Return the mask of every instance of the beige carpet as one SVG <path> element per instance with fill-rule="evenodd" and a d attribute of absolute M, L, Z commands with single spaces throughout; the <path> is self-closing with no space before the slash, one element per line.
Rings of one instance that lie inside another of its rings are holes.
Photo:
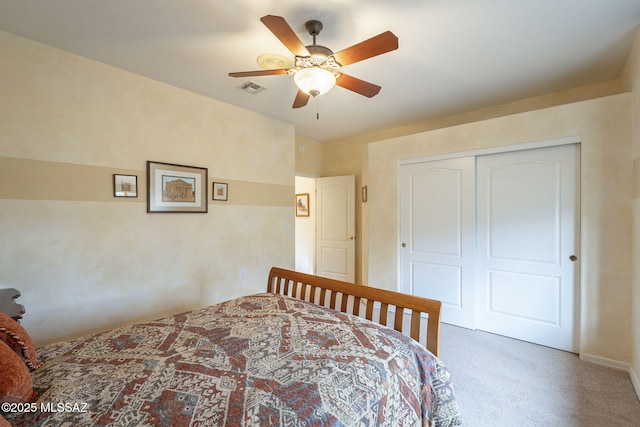
<path fill-rule="evenodd" d="M 627 373 L 582 361 L 577 355 L 484 332 L 470 330 L 443 324 L 441 335 L 441 357 L 451 372 L 458 401 L 467 427 L 511 427 L 530 426 L 575 427 L 598 426 L 615 427 L 640 426 L 640 403 Z"/>

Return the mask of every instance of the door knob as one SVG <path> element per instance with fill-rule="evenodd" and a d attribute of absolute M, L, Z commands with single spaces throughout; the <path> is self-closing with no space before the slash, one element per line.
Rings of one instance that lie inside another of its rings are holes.
<path fill-rule="evenodd" d="M 348 240 L 354 240 L 355 238 L 355 237 L 351 235 L 352 236 L 348 236 L 347 239 Z"/>
<path fill-rule="evenodd" d="M 406 243 L 402 242 L 404 243 L 401 244 L 402 248 L 406 248 Z"/>
<path fill-rule="evenodd" d="M 578 257 L 574 255 L 572 255 L 568 258 L 573 262 L 577 261 Z"/>

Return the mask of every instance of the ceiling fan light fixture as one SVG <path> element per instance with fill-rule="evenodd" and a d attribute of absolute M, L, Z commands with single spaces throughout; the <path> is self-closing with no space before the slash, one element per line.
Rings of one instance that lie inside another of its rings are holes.
<path fill-rule="evenodd" d="M 309 68 L 304 68 L 296 72 L 294 76 L 294 80 L 299 89 L 308 94 L 315 97 L 326 93 L 334 87 L 336 83 L 336 78 L 333 73 L 325 69 L 318 67 L 307 67 Z"/>

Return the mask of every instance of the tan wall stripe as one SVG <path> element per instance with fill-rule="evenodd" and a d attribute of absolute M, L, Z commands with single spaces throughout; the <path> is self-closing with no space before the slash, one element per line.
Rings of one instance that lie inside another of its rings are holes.
<path fill-rule="evenodd" d="M 226 180 L 222 178 L 209 178 L 210 183 L 208 188 L 210 204 L 222 204 L 264 206 L 289 206 L 293 207 L 295 204 L 295 186 L 290 186 L 231 180 Z M 212 200 L 212 182 L 222 182 L 228 184 L 228 201 L 216 201 Z"/>
<path fill-rule="evenodd" d="M 121 169 L 36 160 L 0 157 L 0 199 L 49 200 L 120 202 L 131 203 L 129 202 L 146 203 L 146 171 Z M 209 177 L 208 195 L 209 205 L 287 206 L 295 206 L 295 186 L 291 186 L 214 178 Z M 113 173 L 121 174 L 138 175 L 138 198 L 113 197 Z M 213 181 L 228 183 L 228 201 L 213 201 L 211 192 Z"/>

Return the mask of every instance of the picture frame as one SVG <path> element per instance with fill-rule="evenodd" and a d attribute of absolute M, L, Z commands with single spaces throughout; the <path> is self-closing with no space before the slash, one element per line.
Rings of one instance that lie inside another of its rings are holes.
<path fill-rule="evenodd" d="M 212 188 L 212 200 L 225 201 L 229 200 L 228 199 L 228 183 L 214 182 L 213 181 Z"/>
<path fill-rule="evenodd" d="M 114 197 L 138 197 L 137 175 L 113 174 L 113 185 Z"/>
<path fill-rule="evenodd" d="M 310 215 L 309 197 L 309 193 L 304 193 L 302 194 L 296 194 L 296 217 L 309 217 Z"/>
<path fill-rule="evenodd" d="M 150 161 L 147 161 L 147 213 L 208 213 L 208 169 L 200 167 Z"/>

